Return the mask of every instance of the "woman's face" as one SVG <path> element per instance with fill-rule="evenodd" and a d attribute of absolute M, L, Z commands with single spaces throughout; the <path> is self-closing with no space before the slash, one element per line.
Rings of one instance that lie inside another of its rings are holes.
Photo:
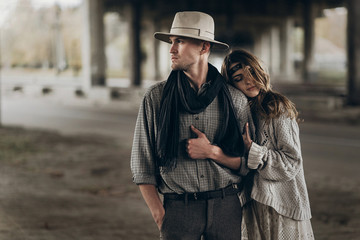
<path fill-rule="evenodd" d="M 254 79 L 245 72 L 243 68 L 241 68 L 236 71 L 230 76 L 235 87 L 242 91 L 246 96 L 251 98 L 255 97 L 259 94 L 260 90 L 256 85 Z M 231 69 L 237 65 L 238 65 L 238 63 L 234 63 L 230 65 L 230 69 Z"/>

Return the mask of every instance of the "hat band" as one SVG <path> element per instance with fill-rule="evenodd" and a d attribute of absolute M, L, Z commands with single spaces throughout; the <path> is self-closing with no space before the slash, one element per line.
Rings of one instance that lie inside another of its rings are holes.
<path fill-rule="evenodd" d="M 194 28 L 176 27 L 172 27 L 170 33 L 173 34 L 182 35 L 182 34 L 198 36 L 200 37 L 204 37 L 208 38 L 212 40 L 214 40 L 214 33 L 213 33 L 206 31 L 201 31 L 201 29 Z"/>

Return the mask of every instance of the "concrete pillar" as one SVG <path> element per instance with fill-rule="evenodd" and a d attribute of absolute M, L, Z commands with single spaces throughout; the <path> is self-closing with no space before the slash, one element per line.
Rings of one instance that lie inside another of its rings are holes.
<path fill-rule="evenodd" d="M 157 40 L 159 45 L 159 65 L 161 80 L 166 79 L 167 79 L 168 76 L 171 70 L 171 63 L 169 51 L 171 45 L 167 43 Z M 170 30 L 165 30 L 168 31 Z"/>
<path fill-rule="evenodd" d="M 94 86 L 105 86 L 105 71 L 106 61 L 104 49 L 105 44 L 104 37 L 104 30 L 103 17 L 104 13 L 103 8 L 103 0 L 83 0 L 84 20 L 82 50 L 82 69 L 84 81 L 84 88 L 89 89 Z"/>
<path fill-rule="evenodd" d="M 293 79 L 294 73 L 294 61 L 293 57 L 294 47 L 293 30 L 294 26 L 294 22 L 292 18 L 286 18 L 283 22 L 280 27 L 280 46 L 281 44 L 280 53 L 280 67 L 281 75 L 285 77 L 287 79 Z"/>
<path fill-rule="evenodd" d="M 132 86 L 140 86 L 141 84 L 141 46 L 140 41 L 141 19 L 141 0 L 133 0 L 130 4 L 130 26 L 129 30 L 130 30 L 129 36 L 131 64 L 130 78 Z"/>
<path fill-rule="evenodd" d="M 159 50 L 158 51 L 159 56 L 158 57 L 158 64 L 160 75 L 160 79 L 163 80 L 167 79 L 168 76 L 171 70 L 171 64 L 170 53 L 169 53 L 171 45 L 168 43 L 163 42 L 159 40 L 156 40 L 158 43 Z M 171 23 L 172 25 L 173 16 L 167 18 L 162 20 L 161 22 L 159 21 L 160 32 L 168 32 L 170 31 Z"/>
<path fill-rule="evenodd" d="M 347 29 L 347 44 L 348 66 L 348 104 L 353 105 L 360 105 L 360 23 L 360 1 L 356 0 L 347 0 L 348 19 L 347 24 L 348 24 Z"/>
<path fill-rule="evenodd" d="M 61 14 L 61 9 L 59 5 L 55 5 L 55 10 L 54 8 L 55 14 L 55 22 L 53 26 L 54 30 L 54 53 L 55 51 L 54 61 L 57 75 L 58 74 L 59 74 L 66 69 L 67 65 L 65 53 L 64 41 L 63 39 L 61 21 L 60 22 Z"/>
<path fill-rule="evenodd" d="M 303 1 L 304 5 L 304 48 L 303 71 L 303 77 L 305 82 L 311 82 L 315 80 L 316 78 L 316 69 L 314 56 L 315 38 L 315 17 L 316 11 L 315 6 L 312 2 L 311 0 L 305 0 Z"/>
<path fill-rule="evenodd" d="M 271 38 L 270 31 L 267 29 L 262 30 L 264 31 L 260 31 L 255 40 L 254 53 L 265 65 L 266 68 L 270 68 L 269 67 L 271 63 L 271 52 L 270 48 L 271 44 Z"/>
<path fill-rule="evenodd" d="M 161 42 L 153 37 L 154 54 L 154 66 L 155 72 L 154 79 L 157 80 L 161 80 L 161 76 L 160 72 L 159 61 L 160 50 L 159 43 Z M 158 20 L 155 20 L 154 23 L 154 27 L 155 31 L 153 32 L 157 32 L 160 31 L 160 25 Z"/>
<path fill-rule="evenodd" d="M 272 74 L 274 76 L 278 75 L 280 72 L 280 31 L 278 26 L 276 25 L 275 25 L 271 27 L 270 32 L 270 63 L 269 68 L 270 74 Z"/>
<path fill-rule="evenodd" d="M 146 34 L 147 37 L 142 39 L 142 47 L 145 47 L 146 55 L 146 61 L 142 60 L 144 62 L 140 68 L 144 70 L 142 76 L 143 80 L 142 81 L 144 84 L 144 80 L 159 80 L 161 79 L 159 67 L 159 43 L 160 41 L 154 38 L 153 34 L 160 31 L 158 20 L 155 16 L 146 16 L 146 19 L 143 19 L 142 26 L 142 34 Z"/>

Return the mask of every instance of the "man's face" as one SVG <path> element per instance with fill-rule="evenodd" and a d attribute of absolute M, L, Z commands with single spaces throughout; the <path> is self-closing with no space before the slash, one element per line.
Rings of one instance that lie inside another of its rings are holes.
<path fill-rule="evenodd" d="M 188 71 L 192 66 L 198 62 L 200 58 L 201 52 L 203 46 L 203 42 L 201 41 L 189 38 L 182 37 L 178 37 L 174 36 L 175 37 L 170 37 L 171 45 L 170 51 L 172 64 L 171 66 L 173 70 L 177 70 Z"/>

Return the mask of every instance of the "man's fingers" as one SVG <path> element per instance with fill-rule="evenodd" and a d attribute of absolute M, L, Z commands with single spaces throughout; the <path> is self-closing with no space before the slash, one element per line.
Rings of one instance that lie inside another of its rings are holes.
<path fill-rule="evenodd" d="M 188 151 L 189 148 L 191 143 L 192 143 L 190 139 L 188 139 L 187 141 L 186 139 L 186 143 L 185 146 Z"/>
<path fill-rule="evenodd" d="M 192 125 L 191 126 L 191 130 L 199 137 L 200 137 L 204 134 L 203 133 Z"/>

